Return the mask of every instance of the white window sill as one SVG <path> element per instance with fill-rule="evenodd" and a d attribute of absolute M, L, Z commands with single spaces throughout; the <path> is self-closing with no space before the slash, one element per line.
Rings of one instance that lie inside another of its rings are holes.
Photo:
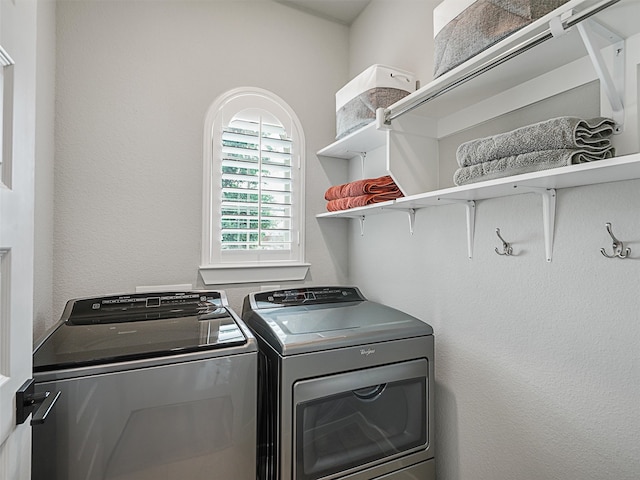
<path fill-rule="evenodd" d="M 218 265 L 210 265 L 200 266 L 199 271 L 203 280 L 206 285 L 239 284 L 242 283 L 256 283 L 278 281 L 285 281 L 304 280 L 310 267 L 308 263 L 264 263 L 260 264 L 240 264 Z"/>

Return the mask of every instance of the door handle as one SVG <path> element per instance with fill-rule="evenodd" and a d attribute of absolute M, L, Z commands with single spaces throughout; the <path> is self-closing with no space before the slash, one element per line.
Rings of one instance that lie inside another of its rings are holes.
<path fill-rule="evenodd" d="M 30 425 L 36 425 L 43 424 L 54 405 L 62 393 L 57 391 L 55 395 L 48 391 L 36 394 L 35 391 L 34 379 L 29 379 L 19 389 L 16 394 L 16 425 L 24 423 L 29 415 L 33 413 Z"/>

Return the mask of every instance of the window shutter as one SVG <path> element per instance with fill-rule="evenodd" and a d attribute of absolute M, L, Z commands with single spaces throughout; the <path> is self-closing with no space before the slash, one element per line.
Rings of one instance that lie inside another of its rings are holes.
<path fill-rule="evenodd" d="M 263 117 L 255 118 L 243 118 L 236 116 L 223 129 L 221 139 L 222 144 L 220 218 L 221 249 L 225 251 L 268 250 L 290 250 L 292 246 L 292 142 L 283 126 L 264 121 Z"/>

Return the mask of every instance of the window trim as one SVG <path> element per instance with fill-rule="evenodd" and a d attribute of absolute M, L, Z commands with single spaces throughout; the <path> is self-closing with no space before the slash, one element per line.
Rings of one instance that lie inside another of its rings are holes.
<path fill-rule="evenodd" d="M 204 283 L 218 285 L 223 284 L 256 283 L 275 281 L 294 281 L 304 280 L 311 264 L 305 262 L 305 205 L 304 182 L 306 148 L 304 134 L 300 121 L 295 113 L 284 100 L 267 90 L 255 87 L 240 87 L 228 91 L 217 98 L 208 109 L 205 119 L 203 141 L 203 204 L 201 264 L 199 270 Z M 218 124 L 224 106 L 242 96 L 252 95 L 263 98 L 274 103 L 288 115 L 298 136 L 296 147 L 300 180 L 299 184 L 300 190 L 298 209 L 299 222 L 297 227 L 299 243 L 297 258 L 289 260 L 230 262 L 226 263 L 216 259 L 212 241 L 214 204 L 214 192 L 212 182 L 214 163 L 214 129 Z"/>

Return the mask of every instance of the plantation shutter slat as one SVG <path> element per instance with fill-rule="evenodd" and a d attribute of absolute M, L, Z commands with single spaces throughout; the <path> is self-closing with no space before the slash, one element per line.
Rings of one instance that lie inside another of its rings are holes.
<path fill-rule="evenodd" d="M 222 250 L 286 250 L 291 248 L 292 236 L 291 214 L 292 166 L 292 142 L 283 126 L 270 124 L 264 122 L 235 118 L 222 131 L 221 194 L 220 209 Z"/>

